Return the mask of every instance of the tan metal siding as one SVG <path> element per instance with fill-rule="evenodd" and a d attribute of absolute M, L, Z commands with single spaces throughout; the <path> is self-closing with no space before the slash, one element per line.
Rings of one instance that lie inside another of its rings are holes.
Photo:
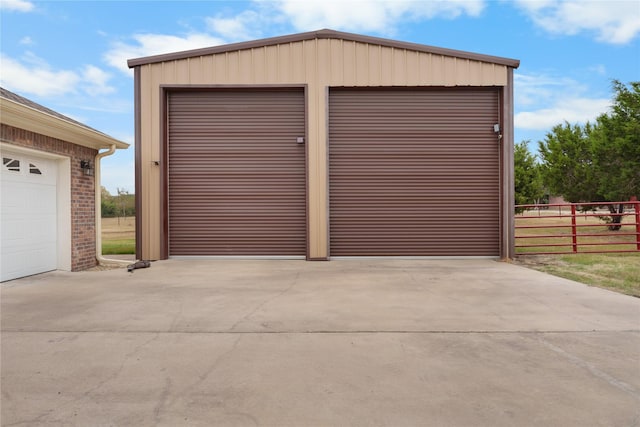
<path fill-rule="evenodd" d="M 492 125 L 498 122 L 498 89 L 459 89 L 437 90 L 331 90 L 329 103 L 330 217 L 330 256 L 498 256 L 500 240 L 499 201 L 499 142 Z"/>
<path fill-rule="evenodd" d="M 169 256 L 194 255 L 306 255 L 305 144 L 297 144 L 297 137 L 304 137 L 304 92 L 300 90 L 228 90 L 171 92 L 168 99 L 169 227 Z"/>
<path fill-rule="evenodd" d="M 159 109 L 160 85 L 240 85 L 263 84 L 306 84 L 309 103 L 307 110 L 307 149 L 310 167 L 308 173 L 309 257 L 314 258 L 326 257 L 328 250 L 327 158 L 326 119 L 327 109 L 325 92 L 329 86 L 445 86 L 449 85 L 470 86 L 503 86 L 507 84 L 507 66 L 470 59 L 458 59 L 442 55 L 374 44 L 333 39 L 315 39 L 247 49 L 239 51 L 219 53 L 140 66 L 141 98 L 141 119 L 140 124 L 142 181 L 141 212 L 144 217 L 142 229 L 142 257 L 150 259 L 159 259 L 162 233 L 161 198 L 162 185 L 158 167 L 152 162 L 159 159 L 163 116 Z M 451 67 L 457 71 L 452 74 L 446 74 Z"/>

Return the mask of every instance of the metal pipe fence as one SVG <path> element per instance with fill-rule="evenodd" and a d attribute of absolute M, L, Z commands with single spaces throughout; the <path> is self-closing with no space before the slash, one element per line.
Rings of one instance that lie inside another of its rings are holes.
<path fill-rule="evenodd" d="M 588 253 L 619 253 L 640 251 L 640 202 L 635 200 L 626 202 L 604 202 L 516 205 L 516 211 L 522 210 L 522 214 L 515 214 L 515 225 L 516 255 L 538 255 Z M 616 207 L 603 212 L 603 207 Z"/>

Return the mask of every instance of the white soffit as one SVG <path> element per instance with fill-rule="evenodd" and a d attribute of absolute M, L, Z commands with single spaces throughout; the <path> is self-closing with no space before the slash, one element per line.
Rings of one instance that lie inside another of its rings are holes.
<path fill-rule="evenodd" d="M 23 129 L 86 147 L 97 149 L 108 148 L 114 145 L 119 149 L 125 149 L 129 147 L 129 144 L 87 127 L 82 127 L 77 124 L 21 104 L 6 98 L 0 97 L 0 121 L 7 125 Z"/>

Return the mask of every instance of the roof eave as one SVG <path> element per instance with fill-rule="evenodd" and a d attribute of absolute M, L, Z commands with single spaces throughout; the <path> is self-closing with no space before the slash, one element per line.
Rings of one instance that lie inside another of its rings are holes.
<path fill-rule="evenodd" d="M 114 146 L 118 149 L 127 149 L 130 145 L 107 135 L 89 128 L 80 126 L 71 122 L 2 97 L 0 97 L 1 122 L 7 125 L 23 129 L 40 134 L 98 150 Z"/>
<path fill-rule="evenodd" d="M 514 68 L 519 68 L 519 60 L 437 47 L 413 43 L 337 31 L 326 29 L 321 30 L 275 37 L 197 49 L 131 59 L 127 61 L 128 67 L 133 68 L 143 65 L 183 59 L 240 50 L 270 46 L 278 44 L 296 42 L 315 39 L 336 39 L 380 45 L 429 53 L 503 65 Z"/>

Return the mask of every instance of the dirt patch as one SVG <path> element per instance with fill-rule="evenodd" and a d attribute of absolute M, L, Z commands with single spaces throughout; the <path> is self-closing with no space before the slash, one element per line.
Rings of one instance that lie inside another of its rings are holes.
<path fill-rule="evenodd" d="M 135 217 L 123 217 L 119 218 L 102 218 L 102 234 L 103 240 L 113 240 L 131 238 L 135 238 Z"/>
<path fill-rule="evenodd" d="M 84 270 L 85 271 L 89 272 L 100 271 L 104 271 L 116 269 L 122 269 L 126 270 L 126 266 L 122 265 L 113 265 L 109 264 L 111 265 L 98 265 L 92 268 Z"/>
<path fill-rule="evenodd" d="M 84 271 L 101 271 L 117 269 L 126 269 L 128 265 L 116 263 L 106 263 L 101 265 L 98 265 L 90 269 Z M 135 261 L 135 255 L 107 255 L 106 258 L 109 259 L 115 259 L 124 261 L 133 264 Z"/>
<path fill-rule="evenodd" d="M 514 260 L 514 264 L 525 266 L 525 267 L 537 269 L 536 267 L 542 268 L 554 265 L 561 266 L 568 266 L 569 264 L 561 259 L 557 256 L 551 255 L 528 255 L 524 256 L 517 256 Z"/>

